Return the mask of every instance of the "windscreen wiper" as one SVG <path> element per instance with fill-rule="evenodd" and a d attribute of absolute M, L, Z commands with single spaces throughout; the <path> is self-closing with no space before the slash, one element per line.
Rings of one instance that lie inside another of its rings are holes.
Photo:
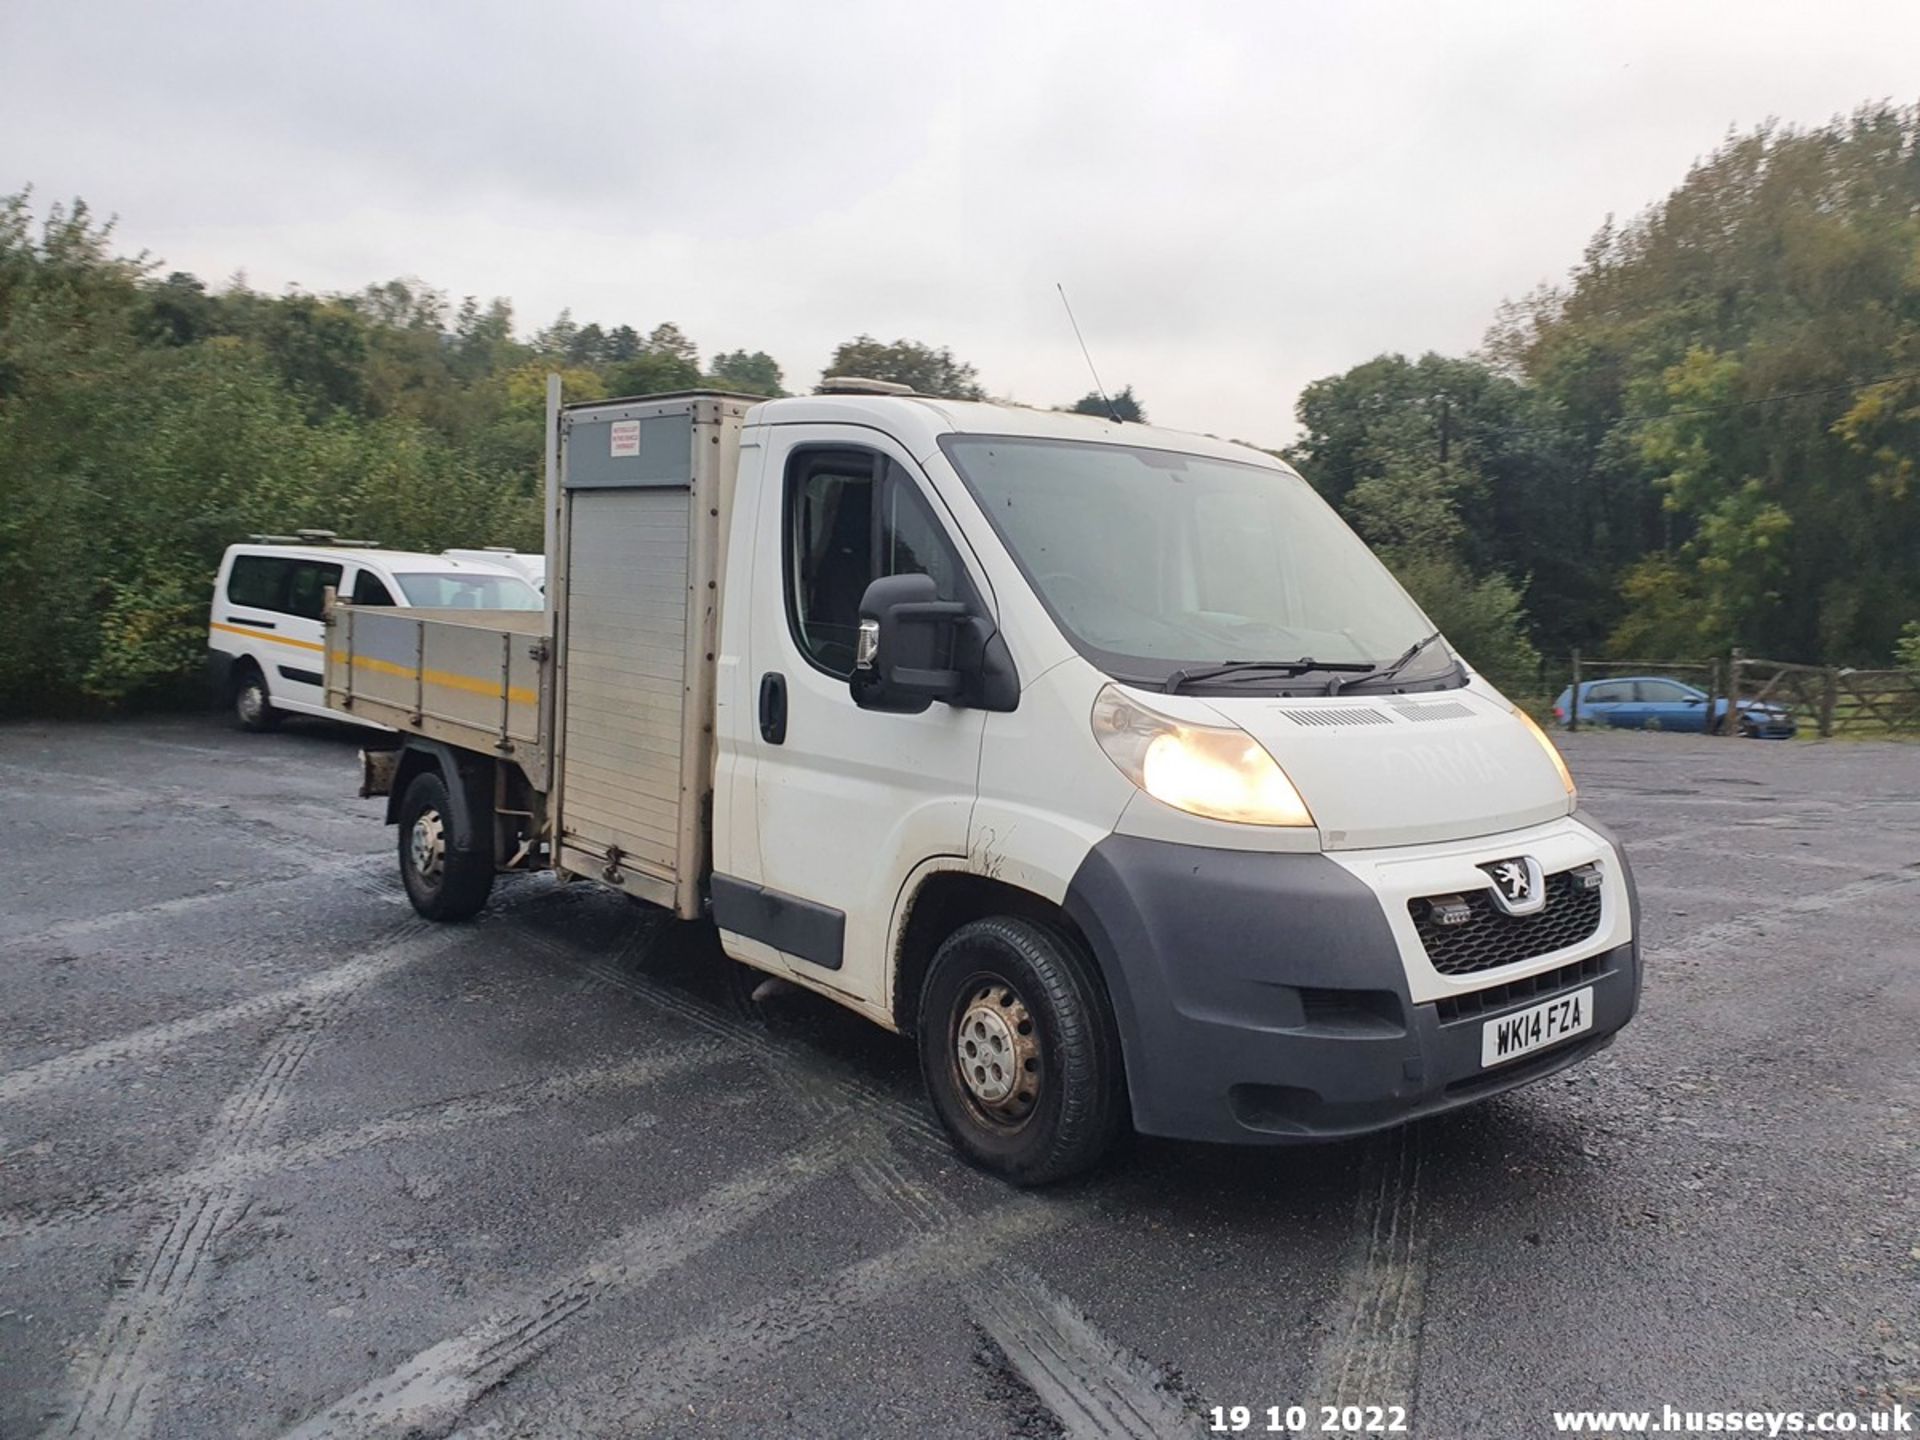
<path fill-rule="evenodd" d="M 1337 674 L 1329 680 L 1327 694 L 1331 696 L 1339 694 L 1347 685 L 1358 685 L 1396 675 L 1436 641 L 1441 638 L 1441 631 L 1435 631 L 1415 643 L 1394 660 L 1375 668 L 1363 667 L 1367 672 L 1349 680 Z"/>
<path fill-rule="evenodd" d="M 1247 673 L 1264 672 L 1293 675 L 1317 671 L 1368 671 L 1374 667 L 1366 663 L 1320 663 L 1308 656 L 1297 660 L 1284 661 L 1234 660 L 1199 669 L 1175 669 L 1163 683 L 1163 693 L 1176 693 L 1186 684 L 1199 682 Z"/>

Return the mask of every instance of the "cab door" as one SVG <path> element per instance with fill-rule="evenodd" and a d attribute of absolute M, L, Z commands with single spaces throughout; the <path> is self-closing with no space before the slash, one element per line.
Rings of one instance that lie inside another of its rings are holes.
<path fill-rule="evenodd" d="M 872 579 L 901 572 L 931 574 L 942 598 L 965 600 L 992 614 L 980 573 L 928 480 L 904 449 L 872 430 L 826 426 L 782 426 L 769 431 L 764 503 L 755 541 L 748 673 L 741 690 L 754 706 L 752 779 L 758 835 L 758 873 L 713 876 L 714 915 L 722 930 L 773 949 L 788 972 L 814 986 L 843 994 L 882 1019 L 891 1013 L 886 945 L 897 899 L 911 871 L 931 857 L 964 857 L 978 778 L 985 712 L 934 701 L 917 714 L 862 710 L 851 696 L 861 598 Z M 732 853 L 738 869 L 752 866 L 753 847 L 739 844 Z"/>

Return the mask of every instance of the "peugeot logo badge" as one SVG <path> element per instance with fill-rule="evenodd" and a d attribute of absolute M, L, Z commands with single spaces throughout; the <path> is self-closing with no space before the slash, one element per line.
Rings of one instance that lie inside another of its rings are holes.
<path fill-rule="evenodd" d="M 1497 908 L 1505 914 L 1517 916 L 1536 914 L 1545 907 L 1547 897 L 1544 876 L 1539 862 L 1533 856 L 1520 856 L 1479 865 L 1492 882 L 1490 893 Z"/>

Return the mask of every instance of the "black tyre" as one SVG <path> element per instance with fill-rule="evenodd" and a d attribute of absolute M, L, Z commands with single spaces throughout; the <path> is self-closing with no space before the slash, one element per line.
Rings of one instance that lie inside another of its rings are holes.
<path fill-rule="evenodd" d="M 402 879 L 412 905 L 421 916 L 438 922 L 469 918 L 485 904 L 495 877 L 490 855 L 483 851 L 466 852 L 454 848 L 452 814 L 445 782 L 436 770 L 426 770 L 415 775 L 405 790 L 399 815 L 398 850 Z"/>
<path fill-rule="evenodd" d="M 256 666 L 249 662 L 236 678 L 233 694 L 233 710 L 236 723 L 243 730 L 254 733 L 270 731 L 278 726 L 283 715 L 274 706 L 264 677 Z"/>
<path fill-rule="evenodd" d="M 1020 1186 L 1043 1185 L 1083 1172 L 1096 1164 L 1119 1136 L 1126 1114 L 1125 1078 L 1111 1005 L 1092 958 L 1070 937 L 1029 920 L 996 917 L 968 923 L 949 937 L 936 954 L 921 995 L 918 1026 L 921 1067 L 936 1113 L 968 1160 Z"/>

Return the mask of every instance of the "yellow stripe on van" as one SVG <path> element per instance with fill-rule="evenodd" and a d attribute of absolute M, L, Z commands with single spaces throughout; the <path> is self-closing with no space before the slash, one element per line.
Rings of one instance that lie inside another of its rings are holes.
<path fill-rule="evenodd" d="M 314 652 L 324 652 L 324 644 L 282 636 L 261 630 L 218 622 L 209 622 L 211 629 L 239 635 L 250 639 L 259 640 Z"/>
<path fill-rule="evenodd" d="M 430 669 L 424 672 L 425 683 L 492 698 L 501 698 L 503 692 L 498 682 Z M 210 621 L 211 629 L 324 654 L 325 645 L 245 627 Z M 413 668 L 365 656 L 354 656 L 354 667 L 409 680 L 415 679 L 421 674 Z M 517 686 L 505 689 L 505 698 L 513 703 L 534 704 L 538 699 L 537 691 Z"/>
<path fill-rule="evenodd" d="M 444 671 L 429 669 L 422 673 L 411 667 L 366 656 L 355 656 L 352 661 L 355 668 L 408 680 L 424 678 L 425 683 L 497 699 L 504 693 L 499 683 Z M 505 689 L 505 698 L 513 703 L 534 704 L 538 698 L 536 691 L 516 686 Z"/>

